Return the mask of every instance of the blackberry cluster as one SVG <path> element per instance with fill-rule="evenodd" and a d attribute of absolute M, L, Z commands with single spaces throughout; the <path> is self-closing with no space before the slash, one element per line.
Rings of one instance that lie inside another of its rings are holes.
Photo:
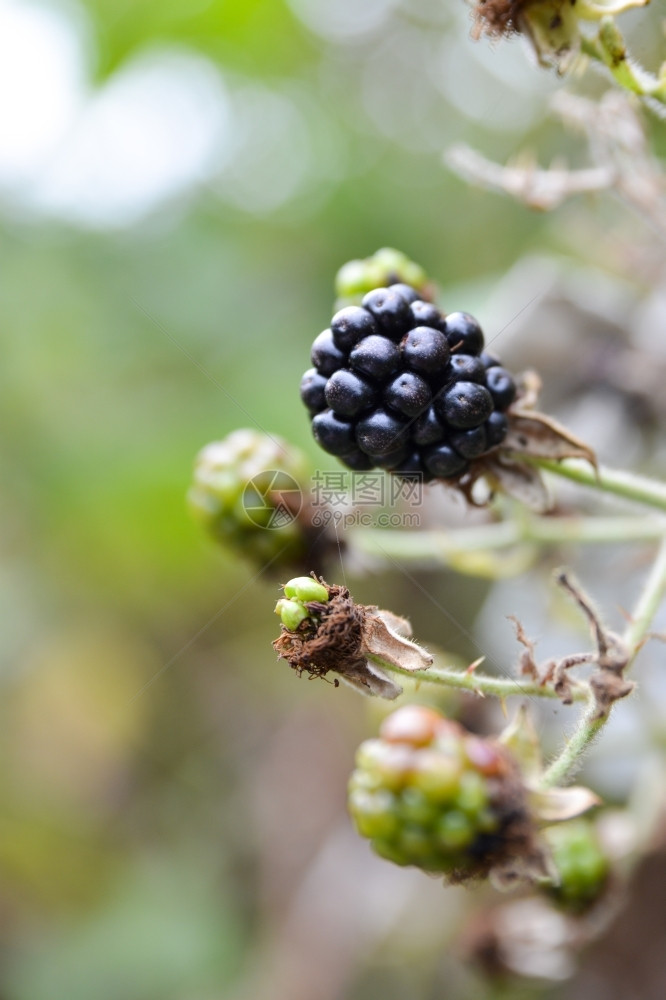
<path fill-rule="evenodd" d="M 376 854 L 401 865 L 413 865 L 431 872 L 456 873 L 459 878 L 484 870 L 501 851 L 507 826 L 521 811 L 514 799 L 506 807 L 503 791 L 509 765 L 504 751 L 497 745 L 473 735 L 433 710 L 422 706 L 411 705 L 401 708 L 385 719 L 378 738 L 365 741 L 357 751 L 356 768 L 349 783 L 349 809 L 360 835 L 369 838 Z"/>
<path fill-rule="evenodd" d="M 355 471 L 384 468 L 404 478 L 457 479 L 468 470 L 471 462 L 498 446 L 505 438 L 509 424 L 505 412 L 516 396 L 515 381 L 496 356 L 485 351 L 482 329 L 472 316 L 458 311 L 445 316 L 410 286 L 401 283 L 372 290 L 363 297 L 361 306 L 349 305 L 334 314 L 330 327 L 315 339 L 311 355 L 312 367 L 301 380 L 301 398 L 311 414 L 313 434 L 320 446 Z"/>

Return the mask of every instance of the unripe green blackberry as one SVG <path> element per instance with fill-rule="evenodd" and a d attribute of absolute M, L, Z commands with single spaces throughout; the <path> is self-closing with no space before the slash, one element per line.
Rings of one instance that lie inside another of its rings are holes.
<path fill-rule="evenodd" d="M 497 743 L 477 737 L 430 708 L 415 705 L 402 707 L 384 720 L 378 739 L 367 740 L 360 746 L 349 785 L 349 810 L 360 834 L 368 838 L 377 854 L 401 865 L 413 865 L 456 881 L 487 874 L 497 864 L 532 847 L 532 828 L 517 767 L 508 751 Z"/>
<path fill-rule="evenodd" d="M 302 453 L 277 436 L 272 436 L 250 429 L 241 429 L 233 432 L 223 439 L 205 446 L 196 457 L 193 483 L 188 493 L 188 504 L 193 515 L 218 542 L 264 564 L 277 557 L 280 565 L 290 564 L 300 559 L 307 550 L 307 542 L 297 518 L 302 502 L 301 485 L 307 474 L 307 463 Z"/>
<path fill-rule="evenodd" d="M 352 260 L 341 267 L 335 278 L 335 290 L 338 308 L 346 305 L 359 303 L 365 294 L 374 289 L 398 283 L 403 283 L 418 291 L 421 298 L 428 298 L 428 279 L 422 267 L 409 259 L 403 252 L 390 248 L 382 248 L 373 255 L 363 260 Z"/>
<path fill-rule="evenodd" d="M 553 902 L 568 912 L 579 914 L 590 908 L 603 894 L 608 884 L 610 872 L 610 862 L 604 850 L 593 823 L 585 819 L 577 819 L 552 826 L 543 831 L 543 836 L 550 848 L 553 862 L 559 877 L 559 885 L 549 885 L 545 890 Z"/>

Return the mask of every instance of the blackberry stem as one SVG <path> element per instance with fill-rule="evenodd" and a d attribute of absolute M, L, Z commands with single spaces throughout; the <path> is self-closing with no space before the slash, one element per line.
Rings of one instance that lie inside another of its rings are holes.
<path fill-rule="evenodd" d="M 604 65 L 622 89 L 643 97 L 651 98 L 666 105 L 666 81 L 658 78 L 638 64 L 635 59 L 629 57 L 623 37 L 612 17 L 604 17 L 597 36 L 592 38 L 581 35 L 581 51 L 590 58 Z"/>
<path fill-rule="evenodd" d="M 526 697 L 537 697 L 555 699 L 559 698 L 553 687 L 527 678 L 497 677 L 463 669 L 459 670 L 452 668 L 434 666 L 426 670 L 410 671 L 402 669 L 376 656 L 367 656 L 371 661 L 383 669 L 409 677 L 415 681 L 435 684 L 458 689 L 481 695 L 503 698 L 515 696 Z M 590 696 L 588 685 L 579 682 L 573 689 L 572 696 L 575 701 L 588 700 Z"/>
<path fill-rule="evenodd" d="M 354 530 L 349 537 L 350 544 L 361 553 L 420 565 L 449 564 L 461 569 L 460 562 L 467 554 L 508 548 L 526 543 L 538 543 L 542 544 L 632 542 L 657 539 L 664 536 L 666 525 L 662 520 L 620 516 L 614 517 L 541 517 L 522 515 L 517 511 L 517 516 L 511 520 L 448 531 L 441 530 L 421 531 L 386 530 L 375 528 Z"/>
<path fill-rule="evenodd" d="M 666 537 L 661 543 L 651 570 L 645 582 L 622 638 L 628 653 L 627 669 L 630 667 L 647 638 L 652 621 L 666 592 Z M 553 761 L 543 775 L 541 785 L 546 788 L 561 784 L 571 773 L 579 767 L 583 756 L 610 717 L 610 710 L 603 714 L 599 714 L 599 707 L 590 694 L 588 704 L 576 729 L 559 754 Z"/>
<path fill-rule="evenodd" d="M 560 462 L 544 459 L 530 458 L 515 453 L 514 457 L 544 470 L 584 485 L 646 505 L 666 512 L 666 485 L 662 482 L 621 470 L 612 469 L 602 466 L 595 468 L 584 460 L 570 459 Z"/>

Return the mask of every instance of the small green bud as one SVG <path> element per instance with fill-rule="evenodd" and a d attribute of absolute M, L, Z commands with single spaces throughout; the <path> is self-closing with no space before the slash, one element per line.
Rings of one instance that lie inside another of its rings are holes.
<path fill-rule="evenodd" d="M 311 577 L 298 577 L 290 580 L 283 587 L 286 598 L 295 598 L 300 601 L 305 602 L 327 602 L 329 599 L 329 593 L 326 587 Z"/>
<path fill-rule="evenodd" d="M 364 294 L 378 287 L 385 287 L 396 282 L 406 283 L 426 295 L 428 279 L 422 267 L 410 259 L 403 252 L 390 248 L 382 248 L 373 255 L 363 260 L 351 260 L 341 267 L 336 276 L 335 283 L 335 291 L 338 298 L 338 305 L 350 304 L 360 301 Z"/>
<path fill-rule="evenodd" d="M 275 613 L 280 615 L 282 622 L 289 631 L 296 631 L 301 622 L 308 617 L 308 611 L 304 606 L 296 601 L 290 600 L 283 598 L 278 601 L 275 608 Z"/>

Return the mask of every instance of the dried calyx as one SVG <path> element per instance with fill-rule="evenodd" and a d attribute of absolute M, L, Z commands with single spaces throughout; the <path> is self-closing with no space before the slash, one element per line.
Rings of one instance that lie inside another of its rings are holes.
<path fill-rule="evenodd" d="M 392 667 L 409 672 L 427 669 L 432 663 L 432 656 L 409 639 L 411 628 L 406 620 L 375 607 L 355 604 L 346 587 L 328 584 L 322 579 L 304 577 L 291 581 L 284 586 L 285 596 L 275 607 L 282 620 L 281 635 L 272 643 L 279 657 L 286 660 L 299 676 L 304 672 L 310 677 L 324 677 L 331 672 L 341 679 L 364 693 L 391 699 L 398 696 L 402 690 L 382 667 Z"/>

